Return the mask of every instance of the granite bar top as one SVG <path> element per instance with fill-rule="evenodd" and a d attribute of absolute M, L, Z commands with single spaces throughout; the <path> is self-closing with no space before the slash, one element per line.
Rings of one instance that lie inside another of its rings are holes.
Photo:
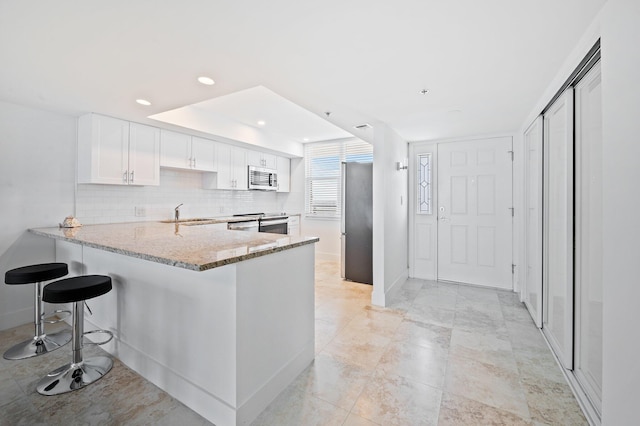
<path fill-rule="evenodd" d="M 155 262 L 197 271 L 202 271 L 317 242 L 320 238 L 229 230 L 220 230 L 219 227 L 202 224 L 198 226 L 188 226 L 178 223 L 137 222 L 129 223 L 90 225 L 74 228 L 63 228 L 55 227 L 29 229 L 33 233 L 39 235 Z"/>

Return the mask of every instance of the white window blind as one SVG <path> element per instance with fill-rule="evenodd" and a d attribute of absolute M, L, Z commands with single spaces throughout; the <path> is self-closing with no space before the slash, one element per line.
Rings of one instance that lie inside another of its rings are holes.
<path fill-rule="evenodd" d="M 318 142 L 305 144 L 305 168 L 306 186 L 305 195 L 306 215 L 310 216 L 332 218 L 339 218 L 341 213 L 341 162 L 373 162 L 373 146 L 363 141 L 355 139 L 354 140 Z"/>

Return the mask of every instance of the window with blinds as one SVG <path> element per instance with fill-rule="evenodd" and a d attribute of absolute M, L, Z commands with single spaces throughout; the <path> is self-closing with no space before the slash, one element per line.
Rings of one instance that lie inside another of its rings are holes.
<path fill-rule="evenodd" d="M 341 213 L 341 162 L 373 162 L 373 147 L 364 141 L 353 139 L 354 140 L 318 142 L 305 144 L 305 176 L 306 180 L 305 201 L 306 215 L 312 217 L 339 218 Z"/>

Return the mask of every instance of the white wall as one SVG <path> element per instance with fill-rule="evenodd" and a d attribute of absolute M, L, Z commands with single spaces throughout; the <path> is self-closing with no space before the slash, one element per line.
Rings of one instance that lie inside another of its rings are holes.
<path fill-rule="evenodd" d="M 53 242 L 27 233 L 29 227 L 54 226 L 74 211 L 75 162 L 76 142 L 76 117 L 61 115 L 7 103 L 0 102 L 0 198 L 3 203 L 0 232 L 0 273 L 4 279 L 6 270 L 30 264 L 55 261 L 55 252 Z M 0 285 L 0 329 L 5 329 L 33 321 L 33 285 Z"/>
<path fill-rule="evenodd" d="M 640 258 L 640 226 L 637 218 L 640 207 L 640 192 L 637 185 L 640 180 L 640 48 L 640 3 L 636 0 L 610 0 L 605 7 L 602 22 L 602 55 L 603 139 L 605 151 L 603 161 L 603 233 L 604 237 L 603 288 L 604 311 L 603 316 L 603 425 L 623 425 L 640 424 L 640 413 L 637 408 L 640 397 L 640 364 L 637 359 L 640 352 L 640 335 L 638 328 L 640 321 L 640 291 L 638 265 Z"/>
<path fill-rule="evenodd" d="M 407 170 L 397 170 L 396 164 L 399 160 L 404 162 L 408 155 L 408 145 L 397 133 L 383 123 L 377 123 L 374 127 L 373 201 L 373 270 L 374 287 L 372 295 L 372 303 L 381 306 L 385 306 L 387 297 L 408 278 L 408 181 Z"/>

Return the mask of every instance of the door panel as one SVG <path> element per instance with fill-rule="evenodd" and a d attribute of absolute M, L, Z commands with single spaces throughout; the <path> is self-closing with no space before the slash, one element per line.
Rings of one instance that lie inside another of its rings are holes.
<path fill-rule="evenodd" d="M 525 159 L 525 214 L 526 238 L 526 248 L 524 269 L 525 277 L 523 289 L 523 300 L 537 326 L 542 328 L 542 138 L 543 134 L 542 127 L 543 120 L 540 115 L 526 131 L 524 135 Z"/>
<path fill-rule="evenodd" d="M 478 236 L 477 240 L 478 242 L 478 266 L 495 267 L 495 255 L 496 249 L 495 245 L 496 239 L 496 228 L 492 226 L 479 226 L 477 230 Z"/>
<path fill-rule="evenodd" d="M 438 191 L 438 279 L 508 289 L 512 288 L 511 264 L 512 260 L 512 186 L 511 137 L 505 137 L 439 144 Z"/>
<path fill-rule="evenodd" d="M 551 107 L 544 115 L 545 206 L 544 225 L 545 234 L 543 297 L 544 301 L 543 316 L 543 329 L 550 342 L 565 368 L 571 369 L 573 364 L 573 89 L 568 89 Z"/>
<path fill-rule="evenodd" d="M 160 181 L 159 175 L 160 171 L 160 130 L 157 128 L 136 123 L 130 123 L 129 150 L 129 183 L 136 185 L 159 185 Z"/>
<path fill-rule="evenodd" d="M 575 119 L 576 135 L 576 183 L 575 187 L 576 205 L 575 302 L 575 372 L 578 380 L 596 409 L 601 415 L 602 385 L 602 309 L 603 305 L 602 290 L 602 240 L 603 206 L 602 169 L 603 146 L 602 141 L 602 102 L 600 65 L 596 64 L 576 87 L 576 115 Z"/>

